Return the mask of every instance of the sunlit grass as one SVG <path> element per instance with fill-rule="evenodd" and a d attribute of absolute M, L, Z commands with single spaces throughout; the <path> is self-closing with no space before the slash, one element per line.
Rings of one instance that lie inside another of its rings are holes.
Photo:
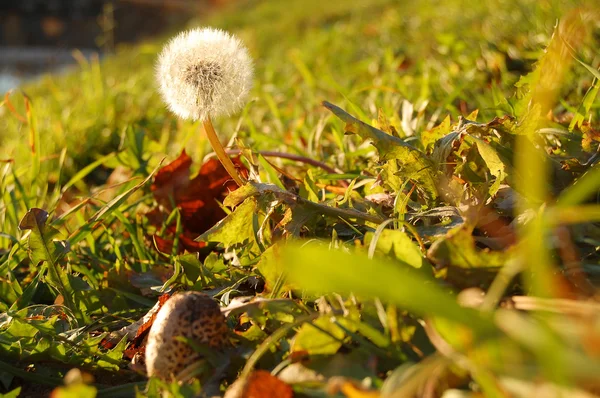
<path fill-rule="evenodd" d="M 232 371 L 223 375 L 222 387 L 260 367 L 283 375 L 288 367 L 313 366 L 324 378 L 293 386 L 309 396 L 321 395 L 332 374 L 363 382 L 368 392 L 394 391 L 402 397 L 452 388 L 488 396 L 530 396 L 542 383 L 564 393 L 596 390 L 600 364 L 597 350 L 600 217 L 597 150 L 598 144 L 598 11 L 573 1 L 420 2 L 368 1 L 308 2 L 245 1 L 199 21 L 236 32 L 249 47 L 257 65 L 251 101 L 239 115 L 217 121 L 214 126 L 240 148 L 254 182 L 226 197 L 227 219 L 201 236 L 209 246 L 199 256 L 177 252 L 186 210 L 173 206 L 158 226 L 148 219 L 158 202 L 148 186 L 159 168 L 186 148 L 197 170 L 210 147 L 195 123 L 177 120 L 165 109 L 156 92 L 153 67 L 160 40 L 119 49 L 114 57 L 86 60 L 76 55 L 79 65 L 71 74 L 44 77 L 5 96 L 0 104 L 0 352 L 1 392 L 36 381 L 24 368 L 44 375 L 37 382 L 55 387 L 73 366 L 95 375 L 112 371 L 118 388 L 98 379 L 93 390 L 131 396 L 135 387 L 151 392 L 166 389 L 187 397 L 201 387 L 149 382 L 127 369 L 125 338 L 110 348 L 98 345 L 111 332 L 140 318 L 166 289 L 205 290 L 226 305 L 242 294 L 258 295 L 265 301 L 229 318 L 240 350 L 230 355 Z M 255 156 L 259 150 L 292 154 L 298 159 L 314 159 L 332 170 L 274 156 Z M 175 244 L 168 252 L 159 252 L 155 236 L 163 237 L 174 230 Z M 21 222 L 28 212 L 49 217 L 43 222 Z M 264 282 L 264 291 L 246 287 L 254 279 Z M 359 385 L 342 380 L 344 394 Z"/>

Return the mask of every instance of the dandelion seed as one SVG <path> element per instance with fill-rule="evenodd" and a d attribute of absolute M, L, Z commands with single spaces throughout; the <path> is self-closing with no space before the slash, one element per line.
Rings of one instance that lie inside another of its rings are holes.
<path fill-rule="evenodd" d="M 246 48 L 240 40 L 220 29 L 204 28 L 183 32 L 171 40 L 165 47 L 159 57 L 156 70 L 161 95 L 171 111 L 182 118 L 202 121 L 208 138 L 220 161 L 232 177 L 240 185 L 244 184 L 232 162 L 225 152 L 214 130 L 211 118 L 234 113 L 240 110 L 244 105 L 252 85 L 253 71 L 252 61 Z"/>

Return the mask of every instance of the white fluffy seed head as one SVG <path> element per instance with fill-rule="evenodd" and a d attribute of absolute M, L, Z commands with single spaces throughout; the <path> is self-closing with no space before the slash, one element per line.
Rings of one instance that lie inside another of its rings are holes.
<path fill-rule="evenodd" d="M 182 32 L 167 43 L 159 57 L 156 70 L 161 94 L 168 107 L 181 118 L 197 120 L 205 120 L 209 117 L 217 117 L 223 115 L 229 115 L 238 111 L 243 107 L 252 85 L 253 73 L 253 64 L 246 48 L 240 40 L 228 33 L 217 29 L 203 28 Z"/>

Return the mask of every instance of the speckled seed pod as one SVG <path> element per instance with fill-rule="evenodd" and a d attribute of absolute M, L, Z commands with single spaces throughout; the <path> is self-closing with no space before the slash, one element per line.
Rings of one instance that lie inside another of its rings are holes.
<path fill-rule="evenodd" d="M 198 292 L 184 292 L 176 294 L 167 301 L 159 311 L 150 330 L 146 347 L 146 368 L 148 376 L 156 376 L 163 379 L 170 379 L 190 364 L 200 359 L 200 355 L 189 345 L 175 338 L 181 336 L 188 338 L 199 344 L 208 346 L 214 349 L 220 349 L 228 345 L 228 330 L 224 318 L 216 301 L 206 294 Z"/>

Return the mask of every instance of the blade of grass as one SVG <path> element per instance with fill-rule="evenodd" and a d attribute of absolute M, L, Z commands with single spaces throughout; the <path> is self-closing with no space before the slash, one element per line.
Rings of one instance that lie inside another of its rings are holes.
<path fill-rule="evenodd" d="M 600 188 L 600 163 L 596 163 L 572 184 L 567 189 L 563 190 L 557 200 L 557 206 L 563 208 L 576 205 L 582 203 Z"/>
<path fill-rule="evenodd" d="M 76 245 L 79 242 L 91 231 L 95 228 L 96 224 L 105 218 L 121 205 L 134 193 L 145 185 L 154 175 L 160 168 L 164 160 L 164 159 L 159 162 L 157 167 L 150 173 L 150 175 L 141 182 L 115 198 L 108 203 L 97 212 L 83 225 L 71 234 L 68 239 L 72 246 Z"/>
<path fill-rule="evenodd" d="M 76 184 L 88 175 L 94 170 L 98 167 L 106 162 L 116 156 L 117 152 L 112 152 L 100 158 L 83 168 L 79 171 L 62 187 L 61 191 L 64 192 L 72 186 Z"/>
<path fill-rule="evenodd" d="M 330 250 L 319 245 L 293 243 L 286 247 L 282 258 L 289 271 L 290 278 L 310 291 L 318 293 L 329 292 L 350 293 L 373 298 L 378 298 L 398 305 L 420 316 L 439 316 L 468 326 L 474 330 L 483 332 L 495 329 L 489 319 L 473 309 L 461 307 L 448 291 L 441 288 L 434 279 L 425 276 L 408 267 L 401 267 L 396 264 L 379 259 L 370 260 L 366 254 L 357 252 L 351 255 L 340 250 Z"/>

